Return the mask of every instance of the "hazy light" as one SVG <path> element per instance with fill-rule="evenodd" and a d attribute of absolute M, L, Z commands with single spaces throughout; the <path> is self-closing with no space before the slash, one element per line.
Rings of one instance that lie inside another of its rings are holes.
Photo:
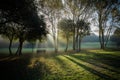
<path fill-rule="evenodd" d="M 49 34 L 48 33 L 47 38 L 52 44 L 53 46 L 54 44 L 53 37 Z"/>
<path fill-rule="evenodd" d="M 39 40 L 36 40 L 34 51 L 34 53 L 36 53 L 38 48 L 39 42 Z"/>

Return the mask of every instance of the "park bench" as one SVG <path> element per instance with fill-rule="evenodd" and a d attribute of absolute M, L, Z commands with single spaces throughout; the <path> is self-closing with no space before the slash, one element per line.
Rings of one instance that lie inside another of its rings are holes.
<path fill-rule="evenodd" d="M 47 51 L 45 50 L 37 50 L 37 54 L 41 53 L 45 53 Z"/>

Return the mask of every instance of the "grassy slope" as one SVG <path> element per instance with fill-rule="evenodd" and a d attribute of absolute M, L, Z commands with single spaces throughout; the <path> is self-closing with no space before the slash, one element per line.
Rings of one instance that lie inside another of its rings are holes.
<path fill-rule="evenodd" d="M 0 66 L 2 65 L 3 67 L 0 67 L 1 70 L 3 70 L 9 73 L 6 74 L 8 79 L 17 80 L 119 80 L 120 78 L 120 51 L 112 51 L 94 50 L 86 50 L 88 51 L 83 51 L 79 53 L 68 52 L 66 55 L 66 53 L 58 54 L 46 54 L 36 55 L 33 57 L 32 58 L 27 56 L 27 59 L 26 56 L 18 59 L 19 58 L 13 59 L 15 58 L 10 58 L 10 60 L 5 58 L 0 59 Z M 12 74 L 10 75 L 8 77 L 8 74 Z M 5 68 L 8 68 L 6 71 Z M 6 66 L 8 67 L 4 67 L 4 66 Z M 4 79 L 2 80 L 7 80 L 5 79 Z M 4 78 L 6 78 L 5 76 Z M 4 63 L 6 64 L 3 64 Z"/>

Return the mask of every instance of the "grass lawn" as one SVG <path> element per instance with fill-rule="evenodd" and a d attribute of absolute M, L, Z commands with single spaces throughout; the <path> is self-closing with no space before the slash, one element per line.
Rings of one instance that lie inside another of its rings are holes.
<path fill-rule="evenodd" d="M 1 72 L 0 78 L 1 78 L 0 80 L 120 80 L 120 51 L 112 51 L 94 50 L 85 50 L 78 53 L 70 52 L 65 53 L 63 52 L 56 54 L 51 53 L 47 53 L 43 54 L 41 53 L 37 55 L 24 55 L 21 57 L 16 56 L 14 57 L 7 57 L 1 56 L 0 61 L 0 74 Z"/>

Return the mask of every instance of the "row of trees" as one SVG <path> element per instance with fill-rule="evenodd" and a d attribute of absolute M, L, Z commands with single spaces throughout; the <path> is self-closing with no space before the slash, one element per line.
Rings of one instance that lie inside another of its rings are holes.
<path fill-rule="evenodd" d="M 58 28 L 62 30 L 62 34 L 63 32 L 67 42 L 65 51 L 67 51 L 68 47 L 69 39 L 72 38 L 70 37 L 75 35 L 73 35 L 74 31 L 74 26 L 76 30 L 76 42 L 75 40 L 76 44 L 76 48 L 79 52 L 81 49 L 81 42 L 83 37 L 90 34 L 90 28 L 89 23 L 88 23 L 83 20 L 77 21 L 77 22 L 75 25 L 72 20 L 66 19 L 61 20 L 58 24 L 58 26 L 61 28 Z"/>
<path fill-rule="evenodd" d="M 61 27 L 64 33 L 69 35 L 69 30 L 72 34 L 73 40 L 73 50 L 77 50 L 76 49 L 80 51 L 80 47 L 78 45 L 83 36 L 81 35 L 85 34 L 84 37 L 90 31 L 90 27 L 89 28 L 83 25 L 86 24 L 91 23 L 89 26 L 92 24 L 93 25 L 96 25 L 99 29 L 99 38 L 101 49 L 104 49 L 106 46 L 110 38 L 111 33 L 113 32 L 113 28 L 115 28 L 115 26 L 119 26 L 120 16 L 120 9 L 119 11 L 120 4 L 119 6 L 120 2 L 119 0 L 52 0 L 54 1 L 46 0 L 39 0 L 39 10 L 48 17 L 49 21 L 51 24 L 52 34 L 55 45 L 55 50 L 57 53 L 58 39 L 58 26 L 55 24 L 61 24 Z M 72 23 L 72 31 L 70 31 L 71 26 L 69 26 L 70 22 Z M 91 26 L 93 27 L 95 26 Z M 64 21 L 61 21 L 62 20 Z M 66 26 L 68 27 L 65 27 Z M 67 39 L 67 36 L 66 37 Z"/>
<path fill-rule="evenodd" d="M 9 49 L 10 53 L 11 54 L 12 54 L 11 49 L 11 47 L 13 39 L 18 39 L 19 43 L 18 49 L 16 53 L 20 55 L 21 53 L 23 42 L 26 40 L 32 42 L 30 41 L 35 41 L 36 39 L 40 39 L 40 41 L 44 35 L 45 37 L 48 31 L 51 36 L 52 35 L 54 42 L 55 52 L 59 51 L 58 50 L 58 37 L 59 29 L 62 30 L 66 37 L 67 42 L 67 46 L 65 50 L 66 51 L 67 51 L 68 44 L 69 38 L 70 35 L 73 39 L 73 50 L 78 50 L 79 52 L 81 48 L 80 47 L 81 41 L 84 36 L 89 35 L 91 30 L 90 28 L 94 27 L 95 26 L 90 27 L 90 25 L 97 25 L 97 26 L 99 29 L 99 39 L 101 47 L 101 49 L 104 49 L 110 37 L 112 30 L 114 27 L 115 26 L 119 26 L 120 16 L 120 8 L 119 10 L 120 4 L 119 6 L 120 2 L 119 0 L 19 0 L 1 0 L 0 3 L 0 34 L 6 36 L 10 41 Z M 50 25 L 46 25 L 45 22 L 44 17 L 46 18 L 46 22 L 50 23 Z M 47 32 L 46 27 L 50 26 Z M 109 26 L 108 24 L 109 22 Z"/>
<path fill-rule="evenodd" d="M 35 41 L 36 39 L 40 39 L 41 41 L 42 37 L 42 36 L 46 36 L 47 32 L 46 29 L 46 25 L 44 21 L 44 17 L 42 16 L 38 16 L 38 13 L 36 3 L 35 5 L 36 1 L 34 0 L 11 0 L 13 1 L 9 0 L 1 0 L 0 3 L 0 34 L 5 37 L 9 39 L 10 42 L 9 47 L 9 51 L 11 56 L 12 54 L 11 48 L 13 40 L 16 39 L 19 41 L 19 45 L 17 50 L 16 53 L 16 54 L 20 55 L 22 54 L 21 50 L 22 52 L 22 47 L 25 40 L 30 41 Z"/>

